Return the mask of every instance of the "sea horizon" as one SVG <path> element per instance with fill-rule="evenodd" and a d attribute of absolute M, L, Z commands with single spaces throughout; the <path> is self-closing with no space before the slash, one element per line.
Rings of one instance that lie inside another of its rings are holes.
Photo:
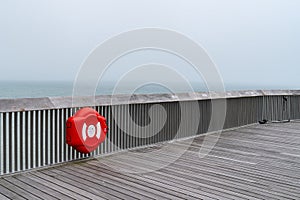
<path fill-rule="evenodd" d="M 73 92 L 73 81 L 9 81 L 0 81 L 0 99 L 30 98 L 51 97 L 63 97 L 72 96 Z M 182 87 L 181 88 L 179 83 L 173 83 L 173 91 L 165 87 L 155 84 L 150 84 L 140 88 L 134 91 L 135 94 L 143 94 L 166 93 L 173 93 L 196 92 L 207 92 L 208 90 L 206 86 L 202 82 L 190 81 L 191 88 L 187 89 Z M 264 84 L 258 84 L 228 83 L 224 83 L 225 90 L 228 91 L 255 90 L 296 90 L 300 89 L 300 87 L 286 85 L 280 86 Z M 113 82 L 106 82 L 99 84 L 94 95 L 126 94 L 131 94 L 130 86 L 123 85 L 120 90 L 116 93 L 114 93 L 114 86 L 115 86 Z"/>

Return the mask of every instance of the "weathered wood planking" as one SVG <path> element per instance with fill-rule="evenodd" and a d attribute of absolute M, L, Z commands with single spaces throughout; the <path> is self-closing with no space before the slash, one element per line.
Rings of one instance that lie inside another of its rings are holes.
<path fill-rule="evenodd" d="M 0 199 L 300 199 L 300 122 L 274 124 L 255 125 L 224 132 L 220 136 L 213 134 L 206 136 L 200 136 L 196 138 L 183 140 L 130 151 L 79 163 L 73 163 L 53 168 L 51 168 L 0 178 Z M 200 159 L 199 155 L 199 149 L 204 148 L 202 144 L 205 138 L 216 139 L 218 136 L 218 141 L 209 154 Z M 128 170 L 133 173 L 125 173 L 124 170 Z"/>

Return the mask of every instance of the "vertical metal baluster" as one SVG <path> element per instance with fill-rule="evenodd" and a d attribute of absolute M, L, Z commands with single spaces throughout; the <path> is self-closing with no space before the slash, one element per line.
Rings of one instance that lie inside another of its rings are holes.
<path fill-rule="evenodd" d="M 11 172 L 14 173 L 15 171 L 15 161 L 16 163 L 15 158 L 15 117 L 14 113 L 10 113 L 11 115 L 11 124 L 10 122 L 11 128 L 11 155 Z"/>
<path fill-rule="evenodd" d="M 145 111 L 145 107 L 144 104 L 139 105 L 141 106 L 141 113 L 140 111 L 141 115 L 141 146 L 144 146 L 145 144 L 145 138 L 144 140 L 145 136 L 145 131 L 144 133 L 145 128 L 144 130 L 145 124 L 145 120 L 147 116 L 148 118 L 148 115 L 143 111 Z"/>
<path fill-rule="evenodd" d="M 245 116 L 243 121 L 243 125 L 250 124 L 248 123 L 252 120 L 250 120 L 252 117 L 252 113 L 250 109 L 249 111 L 250 105 L 251 107 L 251 102 L 254 102 L 252 101 L 254 100 L 250 101 L 250 100 L 254 98 L 252 97 L 246 98 L 246 101 L 244 103 L 244 107 L 242 108 L 246 110 L 246 113 L 244 114 Z M 255 110 L 255 107 L 252 107 L 253 111 Z"/>
<path fill-rule="evenodd" d="M 179 102 L 175 102 L 173 106 L 174 106 L 174 118 L 173 116 L 174 123 L 172 120 L 171 125 L 171 127 L 170 132 L 175 134 L 177 135 L 173 138 L 175 139 L 179 139 L 180 135 L 179 137 L 180 134 L 178 134 L 179 132 L 179 127 L 178 129 L 180 122 L 180 116 L 179 111 L 180 113 L 181 106 Z M 168 121 L 170 117 L 170 116 L 168 114 L 167 119 Z M 187 133 L 187 135 L 191 135 L 189 134 Z M 199 105 L 198 102 L 197 105 Z M 172 111 L 172 108 L 171 109 Z"/>
<path fill-rule="evenodd" d="M 73 160 L 73 155 L 72 148 L 68 145 L 69 159 L 69 160 Z M 69 116 L 67 117 L 69 117 L 73 116 L 74 112 L 73 114 L 74 109 L 71 107 L 69 111 Z"/>
<path fill-rule="evenodd" d="M 141 104 L 142 108 L 142 115 L 143 113 L 142 118 L 142 123 L 143 121 L 142 125 L 144 132 L 142 132 L 142 145 L 144 146 L 146 145 L 147 131 L 145 128 L 146 123 L 148 120 L 147 121 L 145 120 L 149 117 L 148 113 L 149 114 L 147 110 L 146 112 L 146 105 L 148 104 Z"/>
<path fill-rule="evenodd" d="M 160 111 L 159 109 L 156 113 L 156 121 L 157 127 L 155 128 L 157 131 L 158 132 L 153 134 L 157 134 L 161 135 L 160 137 L 160 141 L 166 141 L 170 139 L 172 137 L 169 135 L 173 134 L 170 132 L 171 121 L 174 119 L 170 117 L 170 113 L 169 107 L 172 105 L 161 103 L 160 102 L 160 106 L 162 106 L 162 110 Z M 165 109 L 166 115 L 166 121 L 163 125 L 161 122 L 162 118 L 162 114 L 164 111 Z M 160 126 L 161 124 L 161 128 Z"/>
<path fill-rule="evenodd" d="M 32 120 L 31 115 L 31 111 L 28 111 L 27 126 L 27 169 L 31 169 L 32 152 L 31 149 L 32 144 L 31 139 L 32 134 L 31 121 L 32 123 L 31 118 Z"/>
<path fill-rule="evenodd" d="M 69 155 L 70 155 L 69 152 L 69 147 L 66 143 L 65 146 L 65 154 L 66 160 L 64 161 L 69 161 L 70 160 Z M 67 108 L 64 110 L 66 111 L 65 115 L 66 115 L 65 121 L 68 119 L 69 115 L 69 109 Z M 68 127 L 65 127 L 64 131 L 66 131 L 66 128 Z M 65 134 L 64 137 L 65 139 Z"/>
<path fill-rule="evenodd" d="M 103 153 L 108 153 L 109 144 L 109 140 L 111 133 L 112 129 L 111 131 L 112 126 L 112 122 L 111 111 L 111 106 L 108 105 L 107 108 L 107 117 L 109 121 L 108 122 L 108 129 L 109 127 L 108 131 L 110 132 L 107 133 L 108 135 L 105 141 L 105 152 Z"/>
<path fill-rule="evenodd" d="M 159 135 L 159 131 L 155 132 L 156 133 L 152 132 L 153 130 L 154 129 L 154 130 L 158 130 L 157 129 L 156 127 L 153 127 L 153 129 L 150 129 L 147 130 L 148 134 L 147 132 L 147 137 L 148 139 L 146 140 L 149 140 L 148 144 L 152 143 L 150 137 L 154 136 L 158 136 Z M 158 116 L 159 112 L 154 112 L 153 114 L 153 118 L 149 120 L 152 120 L 150 121 L 147 120 L 148 124 L 159 124 L 157 123 L 159 119 Z M 148 113 L 148 116 L 146 116 L 148 119 L 149 114 L 149 110 L 151 109 L 152 104 L 145 104 L 146 108 L 146 113 Z"/>
<path fill-rule="evenodd" d="M 186 124 L 185 122 L 185 128 L 182 130 L 181 131 L 179 135 L 179 137 L 183 138 L 182 137 L 183 134 L 184 136 L 185 132 L 191 132 L 190 129 L 191 124 L 191 120 L 188 120 Z M 190 107 L 188 102 L 184 102 L 185 111 L 186 115 L 184 116 L 190 117 L 191 115 L 190 116 L 190 111 L 189 109 Z"/>
<path fill-rule="evenodd" d="M 138 104 L 134 104 L 134 113 L 133 111 L 134 115 L 134 126 L 133 124 L 134 128 L 133 126 L 134 135 L 135 139 L 134 137 L 134 147 L 137 147 L 138 145 L 138 124 L 137 126 L 138 117 L 137 110 Z"/>
<path fill-rule="evenodd" d="M 157 130 L 154 126 L 153 128 L 153 129 L 152 129 L 148 128 L 146 132 L 147 132 L 146 134 L 146 139 L 147 137 L 146 141 L 149 141 L 145 143 L 150 144 L 150 136 L 158 135 L 159 134 L 158 132 L 154 133 L 152 131 L 154 128 L 154 130 L 156 129 Z M 158 120 L 157 116 L 158 112 L 154 112 L 153 114 L 153 118 L 149 120 L 147 120 L 147 125 L 153 124 L 157 124 Z M 145 116 L 146 120 L 149 116 L 149 111 L 151 108 L 152 104 L 146 104 L 144 105 L 146 108 L 145 112 L 147 113 L 147 116 Z"/>
<path fill-rule="evenodd" d="M 108 153 L 108 147 L 109 137 L 111 133 L 111 126 L 112 122 L 111 117 L 111 106 L 107 105 L 106 109 L 108 122 L 107 121 L 108 125 L 108 131 L 107 135 L 108 133 L 106 140 L 105 139 L 105 144 L 104 153 Z"/>
<path fill-rule="evenodd" d="M 134 107 L 135 105 L 133 104 L 128 106 L 130 106 L 129 110 L 130 108 L 130 112 L 131 122 L 133 123 L 130 123 L 129 128 L 129 129 L 131 132 L 129 133 L 131 137 L 130 142 L 130 148 L 134 148 L 135 144 L 135 136 L 134 123 L 135 123 L 134 119 L 135 121 L 134 116 L 135 118 L 134 111 Z"/>
<path fill-rule="evenodd" d="M 273 110 L 272 115 L 272 120 L 278 120 L 278 119 L 277 115 L 278 117 L 277 112 L 275 105 L 279 105 L 277 103 L 277 98 L 275 97 L 271 98 L 273 97 L 270 97 L 270 101 L 273 103 L 271 103 L 272 107 L 272 112 Z"/>
<path fill-rule="evenodd" d="M 262 98 L 262 115 L 261 120 L 266 119 L 265 114 L 266 107 L 265 104 L 265 95 L 263 95 Z"/>
<path fill-rule="evenodd" d="M 26 168 L 26 151 L 27 153 L 26 144 L 26 139 L 27 135 L 25 134 L 26 132 L 26 112 L 22 112 L 22 170 L 25 170 Z"/>
<path fill-rule="evenodd" d="M 36 135 L 37 139 L 37 155 L 38 153 L 37 160 L 37 167 L 40 167 L 41 165 L 41 141 L 42 143 L 41 139 L 42 135 L 41 130 L 41 110 L 38 110 L 37 113 L 37 128 L 38 128 L 36 133 L 37 137 Z"/>
<path fill-rule="evenodd" d="M 139 132 L 140 134 L 139 127 L 139 104 L 136 104 L 135 107 L 135 119 L 136 117 L 135 128 L 136 128 L 135 130 L 136 134 L 135 132 L 136 139 L 136 142 L 135 147 L 139 146 Z"/>
<path fill-rule="evenodd" d="M 52 163 L 51 160 L 51 147 L 52 149 L 51 142 L 51 110 L 48 110 L 47 115 L 47 150 L 46 148 L 47 152 L 47 164 L 51 164 Z"/>
<path fill-rule="evenodd" d="M 72 147 L 73 154 L 73 158 L 75 161 L 78 157 L 77 158 L 78 152 L 73 148 Z M 78 109 L 76 106 L 74 109 L 74 115 L 77 111 Z"/>
<path fill-rule="evenodd" d="M 111 108 L 112 113 L 111 111 L 112 121 L 113 123 L 111 125 L 110 138 L 109 153 L 113 152 L 114 139 L 115 129 L 115 119 L 116 105 L 113 105 Z"/>
<path fill-rule="evenodd" d="M 159 136 L 160 132 L 160 130 L 158 130 L 158 131 L 154 133 L 153 130 L 149 129 L 149 133 L 150 139 L 149 137 L 150 141 L 150 144 L 152 144 L 156 141 L 155 137 L 156 138 Z M 159 112 L 155 112 L 157 113 L 154 113 L 153 121 L 150 121 L 150 123 L 154 123 L 159 124 L 157 123 L 159 119 L 158 120 L 158 116 Z M 149 112 L 149 108 L 150 109 L 152 105 L 150 104 L 148 104 L 147 109 Z"/>
<path fill-rule="evenodd" d="M 91 158 L 92 157 L 96 157 L 94 156 L 98 154 L 97 153 L 99 147 L 99 145 L 94 151 L 90 153 Z M 92 108 L 98 112 L 96 106 L 92 106 L 94 107 Z"/>
<path fill-rule="evenodd" d="M 233 127 L 234 124 L 236 124 L 236 126 L 240 126 L 242 124 L 242 120 L 241 118 L 242 114 L 243 113 L 239 112 L 241 107 L 242 107 L 242 104 L 243 98 L 238 98 L 240 99 L 232 99 L 234 100 L 236 105 L 237 105 L 237 110 L 235 113 L 233 109 L 232 108 L 233 112 L 232 115 L 236 114 L 237 116 L 236 121 L 234 120 L 230 122 L 230 124 L 229 128 Z"/>
<path fill-rule="evenodd" d="M 271 119 L 274 120 L 278 120 L 277 109 L 276 111 L 275 105 L 277 105 L 277 100 L 276 96 L 270 96 L 271 105 L 272 107 L 271 106 L 272 111 L 272 115 Z"/>
<path fill-rule="evenodd" d="M 123 117 L 126 109 L 125 108 L 126 105 L 124 103 L 121 107 L 121 110 L 119 118 L 120 118 L 122 124 L 121 128 L 122 126 L 124 130 L 121 130 L 122 137 L 121 142 L 120 150 L 122 150 L 126 149 L 127 138 L 126 131 L 126 119 Z"/>
<path fill-rule="evenodd" d="M 147 142 L 147 138 L 148 138 L 147 136 L 148 132 L 147 128 L 144 128 L 151 123 L 149 120 L 150 115 L 149 114 L 148 106 L 147 105 L 149 104 L 141 104 L 142 108 L 142 114 L 141 112 L 142 120 L 141 118 L 142 122 L 142 145 L 145 146 L 146 146 Z"/>
<path fill-rule="evenodd" d="M 113 147 L 114 147 L 112 152 L 115 152 L 117 150 L 118 142 L 118 130 L 119 132 L 118 127 L 118 119 L 119 105 L 116 105 L 115 108 L 115 115 L 114 117 L 116 121 L 115 120 L 116 124 L 115 122 L 114 127 L 113 137 L 114 135 L 113 143 Z"/>
<path fill-rule="evenodd" d="M 32 134 L 33 132 L 32 137 L 32 147 L 33 151 L 32 154 L 32 158 L 33 168 L 37 167 L 36 166 L 36 111 L 33 111 L 32 122 L 33 120 Z"/>
<path fill-rule="evenodd" d="M 75 159 L 79 158 L 76 156 L 78 156 L 78 152 L 74 149 L 72 148 L 74 156 L 74 160 Z M 77 106 L 74 110 L 75 114 L 76 113 L 78 109 Z"/>
<path fill-rule="evenodd" d="M 133 114 L 134 118 L 133 129 L 134 135 L 133 133 L 134 137 L 134 146 L 133 146 L 134 148 L 138 146 L 138 127 L 137 123 L 138 119 L 137 108 L 138 104 L 134 104 L 133 107 Z"/>
<path fill-rule="evenodd" d="M 175 117 L 176 104 L 171 102 L 172 103 L 162 104 L 159 105 L 163 106 L 163 109 L 162 112 L 164 112 L 163 110 L 165 110 L 167 118 L 166 122 L 165 124 L 159 123 L 157 124 L 159 125 L 163 126 L 162 127 L 163 132 L 169 135 L 169 140 L 173 140 L 176 139 L 177 135 L 177 132 L 174 132 L 172 127 L 174 123 L 176 118 Z M 157 114 L 158 112 L 160 116 L 160 122 L 162 119 L 162 113 L 161 114 L 158 110 Z M 190 134 L 187 132 L 185 132 L 185 135 Z"/>
<path fill-rule="evenodd" d="M 10 120 L 9 119 L 10 113 L 7 113 L 6 116 L 6 132 L 5 130 L 6 138 L 6 146 L 5 144 L 6 148 L 6 159 L 5 161 L 6 165 L 6 169 L 5 173 L 9 173 L 10 171 L 10 147 L 9 140 L 11 136 L 10 132 L 9 127 Z"/>
<path fill-rule="evenodd" d="M 125 106 L 124 104 L 124 109 L 121 116 L 124 122 L 124 128 L 125 126 L 124 134 L 125 140 L 123 148 L 126 149 L 130 148 L 129 147 L 129 135 L 127 133 L 128 129 L 129 130 L 128 126 L 129 122 L 129 119 L 126 119 L 122 116 L 126 115 L 129 116 L 129 111 L 128 106 L 129 106 L 127 103 Z M 128 113 L 125 113 L 126 112 Z"/>
<path fill-rule="evenodd" d="M 267 114 L 271 112 L 270 110 L 268 113 L 269 108 L 268 99 L 266 95 L 265 97 L 264 103 L 265 107 L 265 111 L 264 109 L 265 113 L 264 112 L 265 116 L 264 115 L 265 119 L 271 120 L 270 116 Z"/>
<path fill-rule="evenodd" d="M 102 115 L 108 120 L 107 117 L 104 107 L 105 106 L 100 106 L 101 114 Z M 102 154 L 103 154 L 104 150 L 104 146 L 105 142 L 104 141 L 101 145 L 100 152 L 99 150 L 99 155 Z"/>
<path fill-rule="evenodd" d="M 73 156 L 72 147 L 68 145 L 68 149 L 67 147 L 69 154 L 69 160 L 73 160 Z M 69 114 L 68 117 L 73 116 L 73 108 L 70 108 Z"/>
<path fill-rule="evenodd" d="M 128 133 L 130 137 L 129 144 L 129 148 L 133 148 L 134 146 L 134 136 L 133 123 L 129 123 L 129 129 L 127 129 L 131 131 Z M 130 118 L 131 120 L 129 121 L 134 122 L 134 115 L 133 113 L 134 105 L 130 104 L 132 105 L 129 104 L 128 106 L 129 108 Z"/>
<path fill-rule="evenodd" d="M 21 159 L 21 132 L 20 134 L 21 130 L 20 116 L 20 112 L 17 112 L 17 128 L 16 126 L 17 132 L 17 138 L 15 139 L 17 139 L 16 143 L 17 141 L 17 145 L 16 160 L 17 158 L 16 163 L 17 164 L 16 169 L 18 171 L 20 171 L 21 167 L 20 169 Z"/>
<path fill-rule="evenodd" d="M 122 127 L 125 126 L 124 122 L 124 118 L 122 116 L 124 105 L 120 105 L 120 108 L 118 113 L 118 117 L 120 124 L 119 128 L 118 126 L 119 134 L 119 139 L 118 148 L 119 152 L 123 147 L 124 149 L 124 142 L 125 136 L 123 132 Z"/>
<path fill-rule="evenodd" d="M 43 110 L 42 113 L 42 117 L 43 127 L 41 131 L 43 132 L 41 134 L 43 135 L 42 142 L 42 166 L 45 166 L 46 164 L 46 110 Z"/>
<path fill-rule="evenodd" d="M 67 147 L 69 154 L 68 152 L 69 156 L 68 155 L 69 159 L 69 160 L 73 160 L 73 156 L 72 149 L 68 144 Z M 68 117 L 70 117 L 74 115 L 75 113 L 74 112 L 74 108 L 72 107 L 69 108 L 69 113 Z"/>
<path fill-rule="evenodd" d="M 118 107 L 118 111 L 117 115 L 118 123 L 116 124 L 117 126 L 116 125 L 117 133 L 117 144 L 116 151 L 119 151 L 121 146 L 121 141 L 122 137 L 121 136 L 122 132 L 121 128 L 122 126 L 122 122 L 120 116 L 122 108 L 122 105 L 119 105 Z M 119 123 L 120 125 L 117 124 Z"/>
<path fill-rule="evenodd" d="M 142 116 L 143 118 L 142 114 L 143 110 L 142 110 L 143 108 L 141 104 L 138 104 L 138 115 L 139 129 L 138 131 L 139 135 L 138 133 L 139 142 L 139 146 L 142 146 L 143 144 L 143 139 L 142 141 L 143 134 L 142 129 L 143 125 L 143 121 Z"/>
<path fill-rule="evenodd" d="M 169 132 L 170 128 L 170 124 L 168 120 L 169 117 L 170 119 L 169 106 L 171 105 L 167 104 L 161 103 L 158 105 L 162 106 L 162 109 L 157 111 L 156 113 L 157 119 L 157 123 L 156 121 L 157 127 L 156 125 L 155 130 L 159 130 L 161 124 L 163 128 L 159 131 L 157 132 L 160 133 L 162 133 L 160 137 L 160 142 L 169 140 L 171 137 L 171 133 Z M 166 123 L 162 125 L 161 121 L 162 119 L 162 114 L 164 111 L 162 110 L 165 110 L 167 114 L 167 119 Z M 171 121 L 174 119 L 172 118 L 169 120 Z M 157 133 L 153 133 L 156 134 L 158 134 Z"/>
<path fill-rule="evenodd" d="M 78 155 L 78 159 L 84 158 L 85 156 L 85 154 L 78 152 L 77 151 Z M 81 108 L 78 108 L 79 111 Z"/>
<path fill-rule="evenodd" d="M 60 120 L 61 118 L 59 125 L 61 129 L 60 129 L 59 133 L 61 136 L 61 162 L 65 161 L 65 144 L 64 140 L 65 142 L 64 132 L 65 132 L 64 128 L 65 122 L 64 113 L 64 109 L 61 109 L 61 115 L 59 116 L 61 116 Z"/>
<path fill-rule="evenodd" d="M 56 111 L 54 110 L 52 110 L 52 118 L 51 122 L 52 126 L 52 135 L 51 133 L 52 137 L 52 163 L 55 164 L 57 159 L 56 158 L 56 142 L 55 137 L 56 133 L 55 135 L 56 129 L 55 131 L 56 116 L 55 118 Z"/>
<path fill-rule="evenodd" d="M 114 105 L 113 108 L 113 112 L 111 113 L 113 113 L 112 117 L 113 115 L 113 120 L 114 122 L 112 128 L 111 135 L 110 135 L 111 137 L 110 152 L 114 152 L 115 150 L 116 144 L 116 140 L 115 142 L 117 133 L 116 127 L 116 123 L 117 125 L 116 121 L 118 109 L 118 105 Z"/>
<path fill-rule="evenodd" d="M 125 134 L 126 136 L 126 140 L 125 147 L 127 150 L 130 146 L 130 134 L 126 132 Z M 125 108 L 124 114 L 123 112 L 122 117 L 126 114 L 125 111 L 126 111 L 128 112 L 128 117 L 129 115 L 129 104 L 126 104 L 128 105 L 124 105 L 126 106 Z M 125 120 L 127 119 L 124 119 L 126 124 L 126 131 L 130 130 L 128 124 L 129 126 L 129 119 Z"/>
<path fill-rule="evenodd" d="M 110 146 L 110 153 L 114 151 L 114 146 L 115 146 L 114 142 L 115 138 L 115 134 L 116 130 L 115 131 L 116 122 L 115 124 L 116 113 L 117 105 L 114 105 L 112 108 L 112 117 L 113 121 L 111 133 L 110 138 L 111 138 L 110 141 L 111 141 Z"/>
<path fill-rule="evenodd" d="M 3 125 L 4 127 L 3 118 L 3 113 L 0 113 L 0 175 L 1 175 L 5 174 L 3 173 L 4 169 L 4 151 L 3 153 L 4 144 L 3 139 L 4 141 L 4 134 Z"/>
<path fill-rule="evenodd" d="M 61 159 L 60 158 L 60 150 L 61 152 L 60 145 L 60 136 L 59 138 L 60 134 L 59 136 L 60 129 L 59 125 L 60 121 L 60 109 L 57 109 L 56 118 L 56 133 L 55 133 L 57 141 L 56 139 L 57 156 L 56 154 L 57 158 L 57 163 L 60 163 Z"/>
<path fill-rule="evenodd" d="M 134 142 L 133 140 L 134 136 L 133 138 L 134 133 L 133 132 L 132 123 L 129 123 L 129 126 L 128 131 L 132 131 L 130 132 L 128 132 L 129 138 L 130 138 L 129 141 L 129 148 L 132 148 L 133 146 L 133 142 Z M 130 121 L 133 121 L 133 116 L 132 118 L 133 114 L 132 109 L 133 109 L 133 105 L 130 105 L 129 103 L 128 108 L 130 116 Z"/>

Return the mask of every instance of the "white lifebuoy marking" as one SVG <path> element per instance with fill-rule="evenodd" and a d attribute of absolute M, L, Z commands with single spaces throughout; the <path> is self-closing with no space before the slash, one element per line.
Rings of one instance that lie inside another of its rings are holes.
<path fill-rule="evenodd" d="M 97 132 L 96 136 L 99 140 L 100 139 L 101 133 L 101 126 L 99 121 L 97 124 Z"/>
<path fill-rule="evenodd" d="M 87 133 L 90 138 L 94 137 L 96 132 L 95 127 L 94 125 L 89 125 L 87 132 Z"/>
<path fill-rule="evenodd" d="M 85 122 L 82 128 L 82 137 L 85 142 L 87 137 L 86 134 L 86 130 L 87 126 Z"/>
<path fill-rule="evenodd" d="M 93 125 L 89 125 L 87 129 L 87 127 L 86 123 L 83 124 L 82 131 L 82 137 L 85 142 L 86 140 L 88 135 L 89 139 L 90 138 L 94 137 L 96 133 L 96 135 L 97 139 L 100 139 L 101 133 L 101 126 L 99 121 L 96 126 L 96 127 Z"/>

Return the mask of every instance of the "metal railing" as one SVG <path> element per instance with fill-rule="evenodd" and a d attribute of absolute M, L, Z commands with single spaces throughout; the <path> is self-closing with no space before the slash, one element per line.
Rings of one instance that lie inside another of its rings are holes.
<path fill-rule="evenodd" d="M 152 144 L 169 140 L 178 139 L 177 131 L 180 120 L 180 112 L 183 112 L 180 106 L 184 108 L 184 112 L 188 113 L 194 109 L 191 100 L 198 102 L 200 113 L 200 120 L 194 120 L 193 116 L 190 117 L 190 124 L 198 124 L 198 129 L 197 134 L 206 133 L 210 122 L 211 110 L 211 99 L 217 100 L 220 98 L 217 94 L 211 97 L 205 93 L 198 93 L 196 94 L 180 94 L 182 101 L 178 103 L 178 98 L 174 98 L 174 95 L 165 95 L 161 94 L 153 95 L 137 95 L 128 102 L 124 102 L 122 96 L 102 96 L 96 97 L 96 106 L 92 107 L 105 117 L 106 116 L 109 129 L 106 140 L 95 151 L 90 154 L 82 154 L 76 151 L 65 143 L 65 121 L 71 116 L 81 107 L 86 106 L 84 105 L 72 108 L 72 100 L 70 97 L 62 98 L 52 98 L 0 100 L 0 175 L 8 174 L 70 161 L 92 156 L 100 155 Z M 263 119 L 272 120 L 277 120 L 300 119 L 300 91 L 245 91 L 243 92 L 231 92 L 226 94 L 227 108 L 227 112 L 224 129 L 237 127 L 258 122 Z M 151 111 L 153 116 L 152 120 L 163 120 L 162 117 L 165 113 L 167 117 L 162 129 L 153 136 L 149 131 L 143 131 L 137 127 L 127 127 L 135 134 L 128 134 L 121 130 L 117 124 L 115 118 L 124 126 L 130 126 L 125 116 L 125 111 L 128 110 L 133 121 L 142 127 L 150 123 L 149 112 L 151 107 L 156 104 L 161 106 L 165 109 L 155 109 Z M 179 137 L 192 137 L 189 126 L 185 126 L 183 132 L 186 134 Z M 111 98 L 115 98 L 114 105 L 111 104 Z"/>

